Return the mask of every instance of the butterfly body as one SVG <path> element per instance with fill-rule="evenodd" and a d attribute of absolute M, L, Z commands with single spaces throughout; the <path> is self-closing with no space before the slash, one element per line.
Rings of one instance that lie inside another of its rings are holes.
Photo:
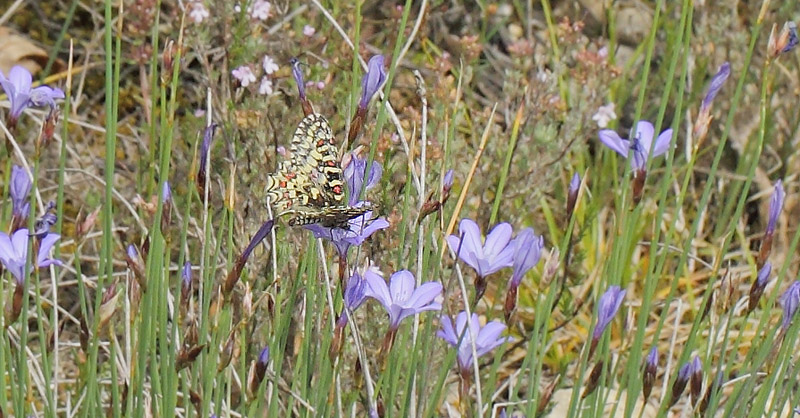
<path fill-rule="evenodd" d="M 292 138 L 289 158 L 280 163 L 276 172 L 267 177 L 266 192 L 268 202 L 278 212 L 275 216 L 289 216 L 288 224 L 292 226 L 318 223 L 326 227 L 348 228 L 348 221 L 373 209 L 369 206 L 352 207 L 346 205 L 345 199 L 343 171 L 339 164 L 339 159 L 331 127 L 325 118 L 318 114 L 309 114 L 299 124 Z"/>

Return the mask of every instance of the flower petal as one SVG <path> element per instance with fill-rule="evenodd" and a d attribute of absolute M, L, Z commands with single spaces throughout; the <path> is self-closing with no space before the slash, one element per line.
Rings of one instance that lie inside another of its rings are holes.
<path fill-rule="evenodd" d="M 446 315 L 441 315 L 440 320 L 441 329 L 437 332 L 437 336 L 443 339 L 449 344 L 453 346 L 457 344 L 458 337 L 453 327 L 450 317 Z"/>
<path fill-rule="evenodd" d="M 671 128 L 664 131 L 657 137 L 655 147 L 651 156 L 652 157 L 659 156 L 666 153 L 669 149 L 671 144 L 673 132 Z"/>
<path fill-rule="evenodd" d="M 391 277 L 389 286 L 391 298 L 393 303 L 406 307 L 406 303 L 413 294 L 415 285 L 415 280 L 413 274 L 407 270 L 396 271 Z"/>
<path fill-rule="evenodd" d="M 375 299 L 388 311 L 389 311 L 392 304 L 392 299 L 386 281 L 379 275 L 376 272 L 368 270 L 363 276 L 367 283 L 367 287 L 365 290 L 366 295 Z"/>
<path fill-rule="evenodd" d="M 600 140 L 604 145 L 626 158 L 628 157 L 629 141 L 621 138 L 615 131 L 607 129 L 598 131 L 598 136 Z"/>
<path fill-rule="evenodd" d="M 504 222 L 497 225 L 490 231 L 486 238 L 484 246 L 484 255 L 491 259 L 492 257 L 501 253 L 508 245 L 511 239 L 513 230 L 510 224 Z"/>
<path fill-rule="evenodd" d="M 649 154 L 652 143 L 654 136 L 654 129 L 653 124 L 645 120 L 641 120 L 637 122 L 635 129 L 633 129 L 633 134 L 631 139 L 636 138 L 639 142 L 645 154 Z"/>
<path fill-rule="evenodd" d="M 416 289 L 415 289 L 410 297 L 402 304 L 406 307 L 417 308 L 421 308 L 424 306 L 429 304 L 441 294 L 443 287 L 441 283 L 437 282 L 427 282 L 422 284 Z"/>
<path fill-rule="evenodd" d="M 461 219 L 459 226 L 459 230 L 462 236 L 463 235 L 462 251 L 466 250 L 474 253 L 479 258 L 483 256 L 483 246 L 480 229 L 475 221 L 468 218 Z"/>

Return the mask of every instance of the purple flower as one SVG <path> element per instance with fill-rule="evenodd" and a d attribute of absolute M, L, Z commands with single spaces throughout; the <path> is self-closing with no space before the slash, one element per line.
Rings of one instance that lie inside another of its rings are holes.
<path fill-rule="evenodd" d="M 578 195 L 581 183 L 581 179 L 577 172 L 573 176 L 568 186 L 567 207 L 567 213 L 570 217 L 574 211 L 575 206 L 577 202 Z"/>
<path fill-rule="evenodd" d="M 22 219 L 26 219 L 29 213 L 29 209 L 28 196 L 32 187 L 32 183 L 26 171 L 21 167 L 14 165 L 11 173 L 9 194 L 12 201 L 12 210 L 14 215 Z"/>
<path fill-rule="evenodd" d="M 335 227 L 326 227 L 319 224 L 314 224 L 304 225 L 304 227 L 312 232 L 315 237 L 330 240 L 337 249 L 341 256 L 345 256 L 352 245 L 356 246 L 360 245 L 373 234 L 379 230 L 387 228 L 391 225 L 384 217 L 372 219 L 373 211 L 368 211 L 361 215 L 349 220 L 347 229 Z M 359 207 L 367 203 L 365 202 L 360 202 L 355 206 Z"/>
<path fill-rule="evenodd" d="M 265 346 L 261 351 L 259 355 L 257 360 L 258 364 L 264 366 L 265 368 L 269 361 L 270 354 L 269 347 Z"/>
<path fill-rule="evenodd" d="M 0 260 L 7 270 L 9 270 L 20 285 L 24 280 L 24 270 L 27 259 L 28 243 L 30 238 L 28 229 L 23 228 L 15 231 L 11 237 L 4 232 L 0 232 Z M 39 250 L 35 262 L 35 267 L 42 268 L 49 266 L 53 264 L 61 266 L 64 264 L 59 260 L 49 258 L 49 253 L 56 241 L 60 239 L 60 235 L 49 233 L 42 238 L 39 245 Z"/>
<path fill-rule="evenodd" d="M 800 280 L 796 280 L 790 285 L 781 297 L 780 302 L 783 308 L 783 316 L 782 327 L 785 331 L 788 327 L 800 304 Z"/>
<path fill-rule="evenodd" d="M 436 334 L 458 350 L 457 358 L 460 370 L 464 373 L 472 366 L 473 358 L 472 340 L 475 342 L 475 353 L 480 357 L 488 353 L 501 344 L 513 341 L 512 337 L 500 337 L 506 326 L 498 321 L 491 321 L 481 328 L 478 315 L 474 312 L 470 318 L 469 330 L 465 332 L 467 321 L 467 313 L 463 311 L 457 315 L 454 328 L 450 318 L 443 315 L 441 319 L 441 328 Z"/>
<path fill-rule="evenodd" d="M 380 163 L 375 161 L 371 164 L 369 176 L 365 176 L 368 161 L 366 158 L 362 158 L 353 153 L 349 163 L 344 169 L 344 177 L 349 190 L 349 206 L 355 206 L 359 201 L 359 196 L 361 192 L 365 178 L 366 177 L 367 182 L 365 190 L 369 190 L 378 184 L 382 176 L 382 167 Z"/>
<path fill-rule="evenodd" d="M 480 277 L 485 277 L 503 268 L 513 266 L 515 247 L 510 244 L 512 232 L 512 227 L 507 223 L 501 223 L 497 225 L 489 232 L 484 243 L 481 238 L 481 233 L 477 224 L 472 219 L 464 218 L 459 225 L 459 230 L 463 238 L 451 234 L 447 239 L 450 248 L 466 263 L 475 269 Z"/>
<path fill-rule="evenodd" d="M 164 181 L 161 195 L 162 203 L 166 203 L 172 199 L 171 189 L 168 181 Z"/>
<path fill-rule="evenodd" d="M 776 182 L 771 197 L 768 215 L 768 224 L 765 233 L 769 235 L 773 234 L 780 214 L 784 205 L 785 193 L 784 189 L 782 185 L 782 180 L 778 179 Z"/>
<path fill-rule="evenodd" d="M 452 186 L 454 182 L 454 171 L 453 169 L 449 169 L 445 174 L 443 181 L 443 188 L 449 190 Z"/>
<path fill-rule="evenodd" d="M 391 275 L 389 286 L 379 274 L 365 274 L 364 278 L 367 282 L 366 295 L 376 300 L 382 304 L 389 314 L 390 330 L 396 330 L 401 320 L 409 316 L 425 311 L 441 309 L 441 304 L 434 301 L 442 292 L 443 286 L 437 282 L 425 282 L 415 289 L 415 280 L 413 274 L 407 270 L 401 270 Z"/>
<path fill-rule="evenodd" d="M 132 260 L 137 260 L 138 258 L 138 252 L 136 248 L 133 244 L 129 244 L 126 250 L 127 256 Z"/>
<path fill-rule="evenodd" d="M 622 290 L 619 286 L 611 286 L 600 298 L 599 303 L 597 324 L 593 333 L 593 339 L 598 340 L 620 308 L 626 293 L 626 290 Z"/>
<path fill-rule="evenodd" d="M 576 173 L 578 172 L 574 173 L 569 184 L 568 192 L 570 195 L 578 193 L 581 182 L 581 179 L 578 173 Z"/>
<path fill-rule="evenodd" d="M 785 53 L 791 51 L 800 41 L 798 38 L 797 27 L 794 22 L 789 21 L 785 25 L 785 29 L 788 38 L 785 44 L 781 50 L 781 53 Z"/>
<path fill-rule="evenodd" d="M 517 235 L 509 246 L 514 246 L 513 271 L 511 282 L 511 287 L 518 287 L 525 274 L 539 262 L 544 245 L 544 241 L 542 235 L 536 236 L 532 228 L 526 228 Z"/>
<path fill-rule="evenodd" d="M 366 109 L 369 102 L 373 95 L 375 94 L 386 79 L 386 74 L 384 68 L 384 57 L 381 55 L 375 55 L 369 59 L 367 72 L 362 79 L 362 95 L 359 104 L 359 108 Z"/>
<path fill-rule="evenodd" d="M 298 88 L 300 100 L 305 100 L 306 96 L 305 89 L 305 84 L 303 80 L 303 74 L 300 68 L 300 61 L 296 58 L 291 58 L 290 62 L 292 69 L 292 74 Z"/>
<path fill-rule="evenodd" d="M 378 280 L 383 281 L 379 271 L 375 266 L 369 266 L 365 271 L 363 276 L 357 271 L 349 278 L 343 296 L 344 304 L 351 313 L 360 307 L 367 298 L 367 281 L 364 277 L 371 275 L 377 276 Z M 337 321 L 337 325 L 341 327 L 347 324 L 349 314 L 343 313 Z"/>
<path fill-rule="evenodd" d="M 766 261 L 762 268 L 758 272 L 756 280 L 752 284 L 749 294 L 748 313 L 753 311 L 756 307 L 765 289 L 768 282 L 772 267 L 771 262 Z"/>
<path fill-rule="evenodd" d="M 246 87 L 255 82 L 256 81 L 256 77 L 249 65 L 243 65 L 231 71 L 233 77 L 237 79 L 242 87 Z"/>
<path fill-rule="evenodd" d="M 45 209 L 45 213 L 35 221 L 34 226 L 34 233 L 31 235 L 41 238 L 50 232 L 50 228 L 56 224 L 58 220 L 56 213 L 55 215 L 56 204 L 54 201 L 50 201 Z"/>
<path fill-rule="evenodd" d="M 181 273 L 182 281 L 186 287 L 187 286 L 191 284 L 192 278 L 192 266 L 190 262 L 186 261 L 182 270 L 182 275 Z"/>
<path fill-rule="evenodd" d="M 600 141 L 609 148 L 621 155 L 627 158 L 630 151 L 633 151 L 633 157 L 630 161 L 631 166 L 635 171 L 644 170 L 644 165 L 649 158 L 660 156 L 668 151 L 672 138 L 672 129 L 668 129 L 664 131 L 655 138 L 655 144 L 653 147 L 654 133 L 654 126 L 650 122 L 642 120 L 638 122 L 634 131 L 635 133 L 632 141 L 621 138 L 615 131 L 607 129 L 602 130 L 598 133 Z"/>
<path fill-rule="evenodd" d="M 712 78 L 709 87 L 701 104 L 701 109 L 709 108 L 712 102 L 730 75 L 730 64 L 725 61 L 719 68 L 717 73 Z"/>
<path fill-rule="evenodd" d="M 657 347 L 654 346 L 647 355 L 646 360 L 647 367 L 653 369 L 657 367 L 659 358 Z"/>
<path fill-rule="evenodd" d="M 27 69 L 21 66 L 15 66 L 10 70 L 8 79 L 0 70 L 0 84 L 3 88 L 11 103 L 11 107 L 9 115 L 13 124 L 17 120 L 26 107 L 33 106 L 42 106 L 48 103 L 51 107 L 55 107 L 55 99 L 62 99 L 65 97 L 62 90 L 44 85 L 32 89 L 32 75 Z"/>

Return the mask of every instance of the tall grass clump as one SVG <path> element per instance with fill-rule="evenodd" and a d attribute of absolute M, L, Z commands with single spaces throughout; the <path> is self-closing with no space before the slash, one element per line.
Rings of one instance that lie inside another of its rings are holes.
<path fill-rule="evenodd" d="M 13 1 L 0 21 L 0 39 L 7 24 L 28 56 L 11 56 L 0 47 L 2 194 L 0 243 L 2 324 L 0 416 L 255 417 L 789 416 L 800 413 L 800 389 L 797 382 L 799 307 L 797 200 L 797 42 L 794 2 L 742 1 L 735 8 L 714 2 L 652 1 L 632 5 L 566 1 L 447 3 L 320 2 L 107 0 L 91 10 L 77 2 L 54 2 L 27 9 Z"/>

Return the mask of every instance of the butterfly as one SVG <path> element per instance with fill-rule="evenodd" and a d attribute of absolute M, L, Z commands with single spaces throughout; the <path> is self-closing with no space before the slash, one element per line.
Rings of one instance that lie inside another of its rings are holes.
<path fill-rule="evenodd" d="M 292 138 L 290 148 L 290 157 L 279 164 L 276 172 L 268 176 L 266 183 L 266 195 L 269 203 L 278 212 L 276 216 L 289 215 L 289 226 L 313 224 L 320 224 L 326 227 L 348 228 L 349 220 L 364 214 L 373 208 L 369 205 L 356 207 L 346 205 L 343 170 L 340 166 L 338 154 L 332 130 L 328 122 L 322 115 L 313 113 L 306 116 L 299 124 Z"/>

